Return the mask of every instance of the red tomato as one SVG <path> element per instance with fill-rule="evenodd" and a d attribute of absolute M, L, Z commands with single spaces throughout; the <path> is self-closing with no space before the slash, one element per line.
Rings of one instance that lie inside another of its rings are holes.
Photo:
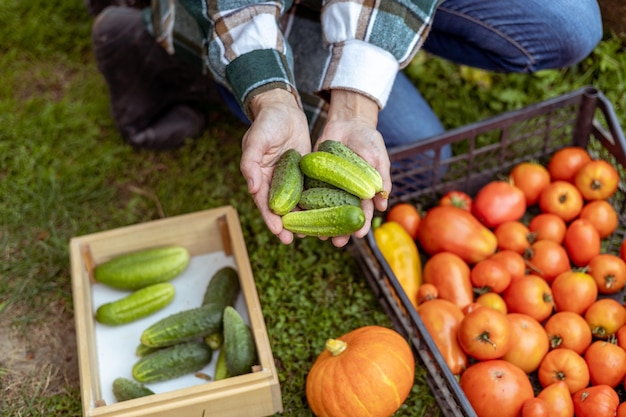
<path fill-rule="evenodd" d="M 522 255 L 516 252 L 509 250 L 501 250 L 490 256 L 488 259 L 495 261 L 499 263 L 505 267 L 508 271 L 510 275 L 512 280 L 522 277 L 526 275 L 526 263 Z"/>
<path fill-rule="evenodd" d="M 626 417 L 626 402 L 621 402 L 623 403 L 620 403 L 617 409 L 617 412 L 616 417 Z"/>
<path fill-rule="evenodd" d="M 506 303 L 509 313 L 521 313 L 526 314 L 536 319 L 537 321 L 542 322 L 552 314 L 554 306 L 551 289 L 547 282 L 537 275 L 527 275 L 527 276 L 514 280 L 511 283 L 503 293 L 503 297 Z"/>
<path fill-rule="evenodd" d="M 488 360 L 501 358 L 509 349 L 511 345 L 511 325 L 506 314 L 494 309 L 486 307 L 482 307 L 468 312 L 463 318 L 459 326 L 458 335 L 459 346 L 470 356 L 479 360 Z"/>
<path fill-rule="evenodd" d="M 589 368 L 590 376 L 591 385 L 607 385 L 614 388 L 619 384 L 623 382 L 626 375 L 626 351 L 616 344 L 606 341 L 599 340 L 592 343 L 587 349 L 584 354 L 584 358 Z"/>
<path fill-rule="evenodd" d="M 473 301 L 473 291 L 470 278 L 470 268 L 466 262 L 458 256 L 449 252 L 441 252 L 434 255 L 427 260 L 424 265 L 422 274 L 424 283 L 428 283 L 432 284 L 437 288 L 438 298 L 447 300 L 452 302 L 462 309 Z"/>
<path fill-rule="evenodd" d="M 620 258 L 626 262 L 626 239 L 621 243 L 619 252 Z"/>
<path fill-rule="evenodd" d="M 550 417 L 550 409 L 547 401 L 540 398 L 536 397 L 526 400 L 523 405 L 521 417 Z"/>
<path fill-rule="evenodd" d="M 574 312 L 562 311 L 554 314 L 548 318 L 544 325 L 544 329 L 546 332 L 550 341 L 550 346 L 552 349 L 561 348 L 567 348 L 573 350 L 578 354 L 582 355 L 592 342 L 592 333 L 585 319 L 580 315 Z"/>
<path fill-rule="evenodd" d="M 619 223 L 617 214 L 612 204 L 605 200 L 595 200 L 587 203 L 583 208 L 579 216 L 579 218 L 585 219 L 591 222 L 595 226 L 599 233 L 601 238 L 604 238 L 612 234 L 616 229 Z"/>
<path fill-rule="evenodd" d="M 486 259 L 477 263 L 471 268 L 470 277 L 473 286 L 483 292 L 486 291 L 492 291 L 499 294 L 507 288 L 511 281 L 511 276 L 507 269 L 501 264 L 490 259 Z"/>
<path fill-rule="evenodd" d="M 386 221 L 395 221 L 407 231 L 411 238 L 415 240 L 417 236 L 417 232 L 421 218 L 418 208 L 414 205 L 409 203 L 398 203 L 390 208 L 386 216 Z"/>
<path fill-rule="evenodd" d="M 558 275 L 553 281 L 551 285 L 552 293 L 557 311 L 566 311 L 575 313 L 581 315 L 586 311 L 588 307 L 596 301 L 598 294 L 598 288 L 595 281 L 592 276 L 585 272 L 573 270 L 568 270 Z"/>
<path fill-rule="evenodd" d="M 471 366 L 460 376 L 460 386 L 477 415 L 481 417 L 516 417 L 520 416 L 524 402 L 534 396 L 533 388 L 527 375 L 518 367 L 504 360 L 490 360 L 492 361 L 479 362 Z"/>
<path fill-rule="evenodd" d="M 538 163 L 532 162 L 522 162 L 513 167 L 509 175 L 509 179 L 513 185 L 521 189 L 525 196 L 527 206 L 531 206 L 537 203 L 540 193 L 551 181 L 550 175 L 546 167 Z"/>
<path fill-rule="evenodd" d="M 561 348 L 552 350 L 546 354 L 538 369 L 538 379 L 543 388 L 557 381 L 563 381 L 567 384 L 570 394 L 588 386 L 590 379 L 588 367 L 583 357 L 573 350 L 565 348 Z"/>
<path fill-rule="evenodd" d="M 561 273 L 570 270 L 571 267 L 569 257 L 564 247 L 550 240 L 540 240 L 531 245 L 525 256 L 529 267 L 533 273 L 540 276 L 550 283 Z"/>
<path fill-rule="evenodd" d="M 501 250 L 512 250 L 521 254 L 525 252 L 526 248 L 528 248 L 534 240 L 534 236 L 526 225 L 520 221 L 506 221 L 495 228 L 494 233 L 498 241 L 498 248 Z"/>
<path fill-rule="evenodd" d="M 454 190 L 448 192 L 440 199 L 439 204 L 445 206 L 450 205 L 467 211 L 471 211 L 472 201 L 472 197 L 466 193 L 458 190 Z"/>
<path fill-rule="evenodd" d="M 574 183 L 581 193 L 585 200 L 598 200 L 607 199 L 613 195 L 618 188 L 619 180 L 619 173 L 611 164 L 604 160 L 599 159 L 588 162 L 578 170 L 574 179 Z"/>
<path fill-rule="evenodd" d="M 558 215 L 550 213 L 540 213 L 532 218 L 529 223 L 528 227 L 531 232 L 534 233 L 534 241 L 543 240 L 551 240 L 560 245 L 563 241 L 567 227 L 565 221 Z"/>
<path fill-rule="evenodd" d="M 523 192 L 509 182 L 503 181 L 492 181 L 481 188 L 475 197 L 472 206 L 472 212 L 476 217 L 480 221 L 489 228 L 494 228 L 507 221 L 518 220 L 522 218 L 526 211 L 526 200 Z"/>
<path fill-rule="evenodd" d="M 580 218 L 573 221 L 568 227 L 563 242 L 571 262 L 575 265 L 580 267 L 587 266 L 589 262 L 592 258 L 600 253 L 601 247 L 601 239 L 597 229 L 590 221 Z"/>
<path fill-rule="evenodd" d="M 619 403 L 619 397 L 615 390 L 611 387 L 606 385 L 598 385 L 581 389 L 573 394 L 572 397 L 576 417 L 615 417 Z"/>
<path fill-rule="evenodd" d="M 558 380 L 553 383 L 545 387 L 537 394 L 537 398 L 541 398 L 548 403 L 549 413 L 550 417 L 574 417 L 574 407 L 572 398 L 567 385 L 563 380 Z"/>
<path fill-rule="evenodd" d="M 552 181 L 565 180 L 563 181 L 573 182 L 576 174 L 581 167 L 591 160 L 591 157 L 585 149 L 580 147 L 570 146 L 561 149 L 554 154 L 548 163 L 547 168 L 550 174 Z"/>
<path fill-rule="evenodd" d="M 622 304 L 611 298 L 603 298 L 597 300 L 589 306 L 584 315 L 585 319 L 589 325 L 594 336 L 600 339 L 606 339 L 616 334 L 619 329 L 626 324 L 626 310 Z"/>
<path fill-rule="evenodd" d="M 539 198 L 538 204 L 542 212 L 555 214 L 562 218 L 565 222 L 569 222 L 577 217 L 582 209 L 583 205 L 583 198 L 579 190 L 571 183 L 564 181 L 554 181 L 544 188 Z"/>
<path fill-rule="evenodd" d="M 511 334 L 511 345 L 509 349 L 502 358 L 520 367 L 524 372 L 529 373 L 535 371 L 550 348 L 548 336 L 540 322 L 528 315 L 517 313 L 510 313 L 508 316 L 512 331 Z"/>
<path fill-rule="evenodd" d="M 438 292 L 437 288 L 434 284 L 428 283 L 423 283 L 418 287 L 417 296 L 417 301 L 418 305 L 430 300 L 437 299 L 438 297 Z"/>
<path fill-rule="evenodd" d="M 588 262 L 588 272 L 594 279 L 598 287 L 598 291 L 603 294 L 613 294 L 622 290 L 626 283 L 626 262 L 616 255 L 608 254 L 597 254 Z"/>

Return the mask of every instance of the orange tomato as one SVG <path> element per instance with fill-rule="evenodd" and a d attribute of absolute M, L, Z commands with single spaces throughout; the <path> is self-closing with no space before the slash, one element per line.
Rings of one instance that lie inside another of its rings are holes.
<path fill-rule="evenodd" d="M 579 215 L 584 203 L 582 195 L 576 186 L 571 183 L 564 181 L 554 181 L 544 188 L 539 198 L 538 204 L 542 212 L 555 214 L 562 218 L 566 223 L 574 219 Z"/>
<path fill-rule="evenodd" d="M 490 360 L 473 364 L 462 374 L 459 382 L 460 386 L 477 415 L 481 417 L 520 417 L 524 402 L 534 397 L 533 388 L 527 375 L 518 367 L 504 360 Z"/>
<path fill-rule="evenodd" d="M 584 317 L 591 329 L 593 336 L 600 339 L 606 339 L 617 333 L 620 327 L 626 325 L 626 310 L 622 304 L 611 298 L 602 298 L 592 303 L 586 311 Z"/>
<path fill-rule="evenodd" d="M 593 277 L 589 274 L 585 272 L 573 270 L 568 270 L 558 275 L 552 282 L 551 287 L 553 297 L 557 311 L 567 311 L 576 313 L 582 315 L 592 303 L 596 301 L 598 294 L 598 287 Z"/>
<path fill-rule="evenodd" d="M 581 355 L 582 355 L 592 342 L 592 333 L 585 319 L 580 315 L 576 313 L 567 311 L 562 311 L 554 314 L 548 318 L 544 325 L 544 329 L 548 337 L 551 349 L 564 348 L 570 349 Z"/>
<path fill-rule="evenodd" d="M 461 191 L 456 190 L 452 190 L 443 195 L 439 201 L 439 205 L 445 206 L 449 205 L 457 207 L 467 211 L 471 211 L 472 201 L 472 197 L 466 193 Z"/>
<path fill-rule="evenodd" d="M 494 229 L 494 233 L 496 236 L 498 243 L 498 250 L 512 250 L 521 254 L 534 242 L 534 236 L 526 225 L 520 221 L 508 221 L 501 224 Z"/>
<path fill-rule="evenodd" d="M 609 341 L 597 340 L 588 347 L 584 354 L 584 358 L 588 366 L 590 374 L 590 381 L 592 385 L 607 385 L 611 387 L 617 387 L 617 385 L 623 382 L 626 375 L 626 351 L 621 347 Z"/>
<path fill-rule="evenodd" d="M 565 348 L 551 350 L 547 353 L 539 366 L 537 375 L 541 386 L 545 387 L 557 381 L 564 381 L 567 385 L 570 394 L 588 386 L 590 380 L 589 369 L 583 357 L 573 350 Z"/>
<path fill-rule="evenodd" d="M 588 264 L 588 274 L 593 277 L 597 285 L 599 292 L 603 294 L 614 294 L 620 292 L 624 287 L 626 283 L 626 262 L 616 255 L 608 254 L 598 254 L 591 259 Z"/>
<path fill-rule="evenodd" d="M 611 387 L 606 385 L 598 385 L 581 389 L 572 395 L 575 415 L 578 417 L 615 417 L 619 403 L 619 397 L 615 390 Z"/>
<path fill-rule="evenodd" d="M 501 293 L 507 288 L 511 281 L 511 276 L 507 269 L 501 264 L 490 259 L 486 259 L 477 263 L 471 268 L 470 275 L 470 279 L 473 286 L 482 292 L 488 291 L 492 291 L 496 293 Z"/>
<path fill-rule="evenodd" d="M 408 203 L 397 203 L 388 210 L 386 217 L 386 221 L 395 221 L 407 231 L 411 238 L 415 240 L 417 236 L 417 232 L 421 218 L 421 215 L 418 209 L 415 205 Z"/>
<path fill-rule="evenodd" d="M 619 252 L 620 258 L 626 262 L 626 239 L 622 241 Z"/>
<path fill-rule="evenodd" d="M 581 193 L 585 200 L 600 200 L 607 199 L 613 195 L 618 188 L 619 180 L 619 174 L 616 168 L 606 161 L 601 159 L 596 159 L 588 162 L 578 170 L 574 179 L 574 183 Z"/>
<path fill-rule="evenodd" d="M 509 180 L 524 193 L 527 206 L 531 206 L 537 203 L 540 193 L 551 181 L 550 174 L 545 166 L 535 162 L 522 162 L 513 167 L 509 175 Z"/>
<path fill-rule="evenodd" d="M 483 186 L 478 192 L 474 198 L 472 205 L 472 212 L 481 223 L 492 229 L 507 221 L 518 220 L 522 218 L 526 211 L 526 200 L 523 192 L 511 183 L 506 181 L 494 180 Z"/>
<path fill-rule="evenodd" d="M 609 236 L 616 230 L 619 223 L 617 213 L 613 205 L 606 200 L 595 200 L 589 202 L 583 206 L 579 218 L 588 220 L 595 226 L 599 233 L 601 238 L 604 238 Z"/>
<path fill-rule="evenodd" d="M 548 283 L 539 276 L 531 274 L 513 281 L 511 283 L 503 293 L 503 297 L 510 313 L 519 313 L 526 314 L 541 322 L 548 318 L 552 314 L 554 307 L 552 291 Z"/>
<path fill-rule="evenodd" d="M 572 397 L 567 385 L 563 380 L 558 380 L 553 383 L 545 387 L 537 394 L 537 398 L 543 399 L 548 405 L 550 417 L 574 417 L 574 407 Z"/>
<path fill-rule="evenodd" d="M 562 246 L 550 240 L 541 240 L 532 244 L 525 254 L 525 258 L 529 267 L 533 273 L 540 276 L 550 283 L 561 273 L 566 271 L 571 268 L 570 260 L 566 249 Z"/>
<path fill-rule="evenodd" d="M 617 412 L 616 417 L 626 417 L 626 402 L 621 402 L 623 403 L 620 403 L 617 409 Z"/>
<path fill-rule="evenodd" d="M 522 277 L 526 275 L 526 263 L 522 255 L 516 252 L 509 250 L 501 250 L 492 255 L 488 259 L 497 262 L 504 266 L 508 271 L 510 275 L 512 280 Z"/>
<path fill-rule="evenodd" d="M 523 405 L 521 417 L 550 417 L 550 409 L 547 401 L 541 398 L 536 397 L 526 400 Z"/>
<path fill-rule="evenodd" d="M 573 264 L 580 267 L 586 266 L 594 256 L 600 253 L 601 247 L 601 239 L 598 231 L 594 225 L 588 220 L 579 218 L 573 221 L 568 227 L 563 242 L 570 259 Z"/>
<path fill-rule="evenodd" d="M 500 294 L 493 292 L 487 292 L 482 294 L 477 297 L 475 302 L 479 305 L 492 308 L 502 312 L 506 314 L 508 312 L 506 304 Z"/>
<path fill-rule="evenodd" d="M 550 213 L 540 213 L 532 218 L 529 223 L 528 227 L 531 232 L 534 233 L 534 241 L 543 240 L 550 240 L 556 243 L 561 244 L 563 241 L 567 227 L 565 221 L 558 215 Z"/>
<path fill-rule="evenodd" d="M 459 344 L 464 351 L 470 356 L 476 359 L 481 360 L 497 359 L 502 357 L 506 353 L 510 347 L 511 335 L 511 325 L 506 314 L 494 309 L 486 307 L 482 307 L 469 312 L 463 318 L 459 326 L 458 335 Z"/>
<path fill-rule="evenodd" d="M 437 299 L 438 297 L 438 292 L 437 288 L 434 284 L 428 283 L 423 283 L 418 287 L 417 296 L 417 303 L 418 305 L 430 300 Z"/>
<path fill-rule="evenodd" d="M 625 350 L 626 350 L 626 325 L 619 328 L 616 334 L 616 343 Z"/>
<path fill-rule="evenodd" d="M 511 334 L 511 345 L 507 352 L 501 358 L 512 363 L 521 368 L 524 372 L 529 373 L 535 371 L 550 348 L 548 336 L 543 326 L 535 319 L 525 314 L 515 313 L 510 313 L 508 316 L 512 331 Z"/>
<path fill-rule="evenodd" d="M 442 298 L 452 302 L 457 305 L 461 309 L 473 301 L 473 291 L 470 276 L 470 268 L 466 262 L 457 255 L 449 252 L 440 252 L 428 258 L 424 265 L 422 274 L 424 283 L 428 283 L 432 284 L 437 288 L 438 298 Z"/>
<path fill-rule="evenodd" d="M 464 316 L 459 307 L 449 301 L 441 299 L 436 299 L 425 302 L 418 306 L 417 312 L 436 345 L 444 360 L 454 375 L 460 374 L 468 365 L 468 360 L 467 356 L 460 346 L 457 339 L 457 335 L 460 323 Z"/>
<path fill-rule="evenodd" d="M 587 151 L 583 148 L 574 146 L 568 146 L 570 147 L 565 147 L 554 153 L 547 165 L 552 181 L 562 180 L 566 181 L 573 182 L 575 176 L 579 169 L 588 162 L 591 161 L 591 157 Z"/>

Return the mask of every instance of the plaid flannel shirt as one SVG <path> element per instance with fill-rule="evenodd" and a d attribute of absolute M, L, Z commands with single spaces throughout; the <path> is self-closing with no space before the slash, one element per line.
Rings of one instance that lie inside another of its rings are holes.
<path fill-rule="evenodd" d="M 249 103 L 252 97 L 268 89 L 279 88 L 292 92 L 303 106 L 312 124 L 324 110 L 325 103 L 330 89 L 345 89 L 359 92 L 375 100 L 382 110 L 385 105 L 397 72 L 408 64 L 425 40 L 436 8 L 442 0 L 396 0 L 374 1 L 352 0 L 309 0 L 293 1 L 263 0 L 155 0 L 156 8 L 149 23 L 156 36 L 167 50 L 178 53 L 190 52 L 201 57 L 200 65 L 218 81 L 229 88 L 249 115 Z"/>

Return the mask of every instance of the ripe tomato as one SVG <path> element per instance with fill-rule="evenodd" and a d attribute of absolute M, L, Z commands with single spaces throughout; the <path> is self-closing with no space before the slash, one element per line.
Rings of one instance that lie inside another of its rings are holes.
<path fill-rule="evenodd" d="M 443 195 L 439 201 L 439 205 L 445 206 L 450 205 L 471 212 L 472 201 L 472 197 L 466 193 L 458 190 L 452 190 Z"/>
<path fill-rule="evenodd" d="M 561 273 L 566 271 L 571 268 L 569 257 L 564 247 L 552 241 L 546 240 L 541 240 L 532 244 L 525 254 L 525 259 L 528 261 L 527 266 L 531 269 L 533 273 L 540 276 L 550 283 Z"/>
<path fill-rule="evenodd" d="M 552 314 L 554 306 L 551 288 L 547 282 L 539 276 L 532 274 L 512 281 L 503 294 L 509 312 L 526 314 L 536 319 L 537 321 L 542 322 Z"/>
<path fill-rule="evenodd" d="M 487 292 L 482 294 L 477 297 L 475 303 L 483 306 L 492 308 L 502 312 L 506 314 L 508 312 L 506 304 L 504 300 L 500 294 L 493 292 Z"/>
<path fill-rule="evenodd" d="M 612 234 L 617 228 L 619 221 L 616 211 L 612 204 L 605 200 L 594 200 L 596 201 L 591 201 L 584 205 L 579 216 L 579 218 L 585 219 L 591 222 L 595 226 L 599 233 L 601 238 L 604 238 Z"/>
<path fill-rule="evenodd" d="M 606 385 L 598 385 L 581 389 L 573 394 L 572 398 L 574 406 L 574 410 L 576 417 L 615 417 L 619 403 L 619 397 L 615 390 L 611 387 Z"/>
<path fill-rule="evenodd" d="M 626 417 L 626 401 L 621 403 L 620 404 L 617 409 L 617 412 L 616 417 Z"/>
<path fill-rule="evenodd" d="M 438 292 L 437 288 L 434 284 L 428 283 L 423 283 L 418 287 L 417 296 L 417 303 L 418 305 L 430 300 L 437 299 L 438 297 Z"/>
<path fill-rule="evenodd" d="M 598 200 L 607 199 L 613 195 L 618 188 L 619 180 L 619 172 L 608 162 L 601 159 L 597 159 L 588 162 L 582 167 L 578 171 L 574 179 L 574 183 L 581 193 L 585 200 Z"/>
<path fill-rule="evenodd" d="M 512 184 L 521 189 L 525 196 L 527 206 L 531 206 L 537 203 L 540 193 L 551 181 L 550 175 L 546 167 L 536 162 L 522 162 L 513 167 L 509 175 L 509 179 Z"/>
<path fill-rule="evenodd" d="M 581 167 L 591 160 L 591 157 L 585 149 L 580 147 L 570 146 L 561 149 L 554 154 L 548 163 L 547 168 L 550 174 L 552 181 L 565 180 L 563 181 L 573 182 L 576 174 Z"/>
<path fill-rule="evenodd" d="M 534 242 L 534 236 L 526 225 L 520 221 L 507 221 L 497 226 L 494 230 L 498 243 L 498 250 L 512 250 L 521 254 Z"/>
<path fill-rule="evenodd" d="M 580 315 L 574 312 L 562 311 L 554 314 L 548 318 L 544 325 L 544 329 L 546 332 L 550 341 L 550 346 L 552 349 L 561 348 L 567 348 L 573 350 L 578 354 L 582 355 L 592 342 L 592 337 L 591 330 L 584 318 Z"/>
<path fill-rule="evenodd" d="M 421 304 L 418 307 L 417 312 L 438 349 L 444 360 L 454 375 L 460 374 L 468 365 L 468 357 L 459 345 L 457 338 L 458 329 L 463 316 L 460 308 L 449 301 L 441 299 L 434 299 Z"/>
<path fill-rule="evenodd" d="M 620 258 L 626 262 L 626 239 L 624 240 L 623 240 L 620 246 L 619 255 L 620 253 Z"/>
<path fill-rule="evenodd" d="M 616 255 L 608 254 L 597 254 L 588 263 L 588 274 L 593 277 L 598 287 L 598 291 L 603 294 L 614 294 L 622 290 L 626 283 L 626 262 Z"/>
<path fill-rule="evenodd" d="M 590 380 L 592 385 L 607 385 L 614 388 L 623 381 L 626 374 L 626 351 L 618 345 L 608 341 L 597 340 L 590 345 L 584 354 L 584 358 L 588 366 L 590 374 Z"/>
<path fill-rule="evenodd" d="M 564 381 L 558 380 L 557 381 L 545 387 L 537 394 L 537 398 L 541 398 L 548 403 L 549 413 L 550 417 L 574 417 L 574 407 L 572 398 L 567 385 Z"/>
<path fill-rule="evenodd" d="M 575 185 L 565 181 L 554 181 L 544 188 L 539 198 L 538 204 L 542 212 L 556 214 L 566 222 L 570 221 L 577 217 L 582 209 L 584 201 L 580 192 Z"/>
<path fill-rule="evenodd" d="M 588 386 L 590 380 L 589 369 L 583 357 L 573 350 L 564 348 L 550 350 L 545 356 L 538 368 L 538 379 L 543 388 L 559 380 L 563 381 L 567 384 L 570 394 Z"/>
<path fill-rule="evenodd" d="M 533 388 L 527 375 L 518 367 L 504 360 L 490 360 L 492 361 L 479 362 L 471 366 L 460 376 L 460 386 L 477 415 L 481 417 L 518 417 L 521 413 L 524 402 L 534 397 Z"/>
<path fill-rule="evenodd" d="M 619 328 L 616 334 L 616 340 L 617 344 L 625 350 L 626 350 L 626 325 Z"/>
<path fill-rule="evenodd" d="M 573 312 L 582 316 L 587 308 L 596 301 L 598 294 L 598 288 L 592 276 L 585 272 L 573 270 L 568 270 L 558 275 L 553 281 L 551 285 L 552 293 L 557 311 L 564 311 Z"/>
<path fill-rule="evenodd" d="M 501 264 L 490 259 L 486 259 L 477 263 L 471 268 L 470 275 L 470 279 L 473 286 L 482 292 L 488 291 L 492 291 L 496 293 L 501 293 L 507 288 L 511 281 L 511 276 L 507 269 Z"/>
<path fill-rule="evenodd" d="M 589 262 L 592 258 L 600 253 L 601 247 L 601 239 L 597 229 L 590 221 L 580 218 L 575 220 L 568 226 L 563 243 L 570 259 L 573 264 L 580 267 L 587 266 Z"/>
<path fill-rule="evenodd" d="M 534 318 L 525 314 L 515 313 L 510 313 L 508 316 L 512 331 L 511 334 L 511 345 L 508 351 L 501 358 L 512 363 L 521 368 L 524 372 L 529 373 L 535 371 L 550 348 L 548 336 L 542 325 Z"/>
<path fill-rule="evenodd" d="M 526 400 L 523 405 L 521 417 L 550 417 L 550 409 L 548 404 L 546 400 L 537 397 Z"/>
<path fill-rule="evenodd" d="M 591 329 L 593 336 L 600 339 L 606 339 L 615 334 L 620 328 L 626 324 L 626 310 L 622 304 L 611 298 L 603 298 L 597 300 L 589 306 L 584 315 L 584 317 Z"/>
<path fill-rule="evenodd" d="M 438 298 L 450 301 L 457 305 L 461 309 L 473 301 L 473 291 L 470 276 L 470 268 L 466 262 L 458 256 L 449 252 L 441 252 L 434 255 L 427 260 L 424 265 L 422 274 L 424 283 L 428 283 L 432 284 L 437 288 Z"/>
<path fill-rule="evenodd" d="M 506 314 L 494 309 L 486 307 L 482 307 L 469 312 L 463 318 L 459 326 L 458 334 L 459 346 L 470 356 L 479 360 L 487 360 L 500 358 L 507 352 L 510 347 L 511 335 L 511 325 Z"/>
<path fill-rule="evenodd" d="M 526 275 L 526 263 L 522 255 L 516 252 L 509 250 L 501 250 L 492 255 L 488 259 L 498 262 L 505 267 L 508 271 L 510 275 L 512 280 L 522 277 Z"/>
<path fill-rule="evenodd" d="M 531 232 L 535 234 L 534 239 L 535 241 L 542 240 L 550 240 L 556 243 L 561 244 L 563 241 L 567 227 L 565 221 L 558 215 L 550 213 L 540 213 L 532 218 L 529 223 L 528 227 Z"/>
<path fill-rule="evenodd" d="M 489 228 L 494 228 L 507 221 L 516 220 L 520 220 L 526 211 L 526 200 L 523 192 L 509 182 L 496 180 L 488 183 L 479 190 L 473 201 L 472 208 L 472 212 L 480 222 Z"/>
<path fill-rule="evenodd" d="M 398 203 L 390 208 L 386 216 L 386 221 L 395 221 L 407 231 L 411 238 L 415 240 L 417 236 L 417 232 L 421 218 L 421 215 L 418 209 L 415 205 L 408 203 Z"/>

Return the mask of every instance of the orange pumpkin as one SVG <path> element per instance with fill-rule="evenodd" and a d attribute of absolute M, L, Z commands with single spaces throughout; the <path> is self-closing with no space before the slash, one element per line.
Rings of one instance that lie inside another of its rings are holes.
<path fill-rule="evenodd" d="M 329 339 L 326 343 L 326 349 L 321 353 L 313 364 L 306 379 L 306 397 L 312 412 L 319 417 L 359 416 L 388 417 L 394 414 L 405 401 L 414 383 L 415 359 L 408 343 L 398 332 L 385 327 L 372 325 L 358 328 L 336 339 Z"/>

